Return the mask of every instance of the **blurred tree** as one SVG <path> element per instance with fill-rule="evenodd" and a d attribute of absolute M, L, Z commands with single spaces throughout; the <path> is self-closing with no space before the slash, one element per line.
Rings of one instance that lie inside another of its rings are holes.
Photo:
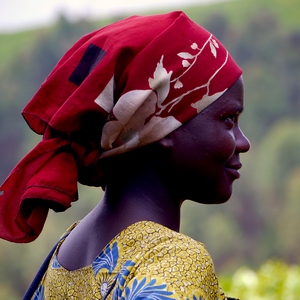
<path fill-rule="evenodd" d="M 298 165 L 288 176 L 282 199 L 281 199 L 284 204 L 281 212 L 278 219 L 276 231 L 279 242 L 279 248 L 280 250 L 279 257 L 287 262 L 291 264 L 299 264 L 300 260 L 300 253 L 299 249 L 300 241 L 300 236 L 298 231 L 299 227 L 299 223 L 300 207 L 299 203 L 300 199 L 300 165 Z"/>
<path fill-rule="evenodd" d="M 197 22 L 200 24 L 210 32 L 216 36 L 220 41 L 225 41 L 227 33 L 228 33 L 229 29 L 229 23 L 225 15 L 220 13 L 213 13 L 204 23 L 201 19 Z"/>
<path fill-rule="evenodd" d="M 284 187 L 290 174 L 300 167 L 300 157 L 299 153 L 300 145 L 300 121 L 282 120 L 272 127 L 259 146 L 258 155 L 260 163 L 260 172 L 257 174 L 259 182 L 258 184 L 262 185 L 266 188 L 274 189 L 276 194 L 282 193 Z"/>
<path fill-rule="evenodd" d="M 247 100 L 246 104 L 248 119 L 244 122 L 245 130 L 251 131 L 252 138 L 255 140 L 261 139 L 271 125 L 277 122 L 280 118 L 288 114 L 290 110 L 288 103 L 283 100 L 286 92 L 285 79 L 289 74 L 284 72 L 284 67 L 286 63 L 286 56 L 284 55 L 283 46 L 285 38 L 280 30 L 277 18 L 271 13 L 267 11 L 256 11 L 258 12 L 243 25 L 240 37 L 233 52 L 233 56 L 240 62 L 244 70 L 246 98 Z"/>
<path fill-rule="evenodd" d="M 294 224 L 300 222 L 294 217 L 300 213 L 299 205 L 296 199 L 299 199 L 299 194 L 296 194 L 295 182 L 298 178 L 297 173 L 300 168 L 300 157 L 299 153 L 300 145 L 300 125 L 299 121 L 283 120 L 272 127 L 268 134 L 261 143 L 257 152 L 256 179 L 256 187 L 258 188 L 261 199 L 260 208 L 261 213 L 266 217 L 265 227 L 262 229 L 265 236 L 264 247 L 268 257 L 284 257 L 286 261 L 295 262 L 295 257 L 299 257 L 296 248 L 300 246 L 296 242 L 299 241 L 298 234 L 295 230 L 291 230 L 290 223 Z M 285 240 L 293 239 L 294 243 L 288 242 L 285 245 Z M 283 248 L 286 250 L 283 254 Z M 268 246 L 270 242 L 272 246 Z M 292 248 L 286 249 L 290 246 Z"/>
<path fill-rule="evenodd" d="M 286 63 L 284 66 L 284 72 L 285 76 L 283 77 L 283 81 L 286 88 L 286 91 L 284 96 L 284 100 L 286 100 L 289 106 L 289 115 L 297 119 L 299 118 L 300 108 L 300 87 L 299 83 L 300 75 L 300 61 L 299 57 L 300 49 L 300 32 L 292 32 L 288 34 L 284 40 L 283 47 L 284 55 L 286 58 Z"/>

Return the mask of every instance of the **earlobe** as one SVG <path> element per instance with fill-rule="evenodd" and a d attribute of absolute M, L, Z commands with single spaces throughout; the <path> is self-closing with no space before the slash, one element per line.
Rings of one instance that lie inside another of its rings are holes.
<path fill-rule="evenodd" d="M 162 148 L 167 149 L 173 148 L 173 141 L 170 135 L 170 134 L 168 135 L 157 142 Z"/>

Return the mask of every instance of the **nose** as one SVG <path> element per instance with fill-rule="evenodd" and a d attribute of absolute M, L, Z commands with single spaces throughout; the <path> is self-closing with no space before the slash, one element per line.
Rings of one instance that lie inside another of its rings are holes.
<path fill-rule="evenodd" d="M 243 153 L 248 152 L 251 146 L 251 145 L 249 140 L 242 131 L 239 127 L 237 127 L 237 131 L 235 137 L 236 135 L 236 152 Z"/>

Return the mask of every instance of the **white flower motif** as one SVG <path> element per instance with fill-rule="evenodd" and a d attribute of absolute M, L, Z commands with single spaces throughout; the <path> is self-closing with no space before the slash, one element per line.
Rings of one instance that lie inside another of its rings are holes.
<path fill-rule="evenodd" d="M 183 87 L 183 85 L 181 81 L 179 80 L 177 80 L 174 85 L 175 90 L 176 89 L 179 89 Z"/>
<path fill-rule="evenodd" d="M 156 69 L 153 75 L 153 78 L 149 78 L 148 82 L 151 89 L 157 92 L 158 100 L 158 106 L 161 107 L 163 101 L 165 100 L 169 93 L 170 87 L 170 79 L 173 71 L 167 72 L 167 71 L 163 66 L 163 60 L 164 56 L 162 54 L 160 61 L 157 65 Z"/>
<path fill-rule="evenodd" d="M 193 43 L 191 46 L 191 48 L 195 50 L 195 49 L 199 48 L 198 47 L 197 43 Z"/>
<path fill-rule="evenodd" d="M 127 124 L 127 128 L 128 128 L 123 136 L 126 136 L 126 140 L 129 140 L 132 136 L 135 141 L 136 139 L 136 132 L 143 124 L 145 120 L 149 115 L 155 111 L 155 104 L 156 96 L 152 90 L 134 90 L 128 92 L 120 97 L 119 101 L 116 104 L 113 109 L 113 113 L 116 119 L 108 122 L 104 126 L 102 132 L 101 145 L 105 150 L 112 149 L 114 144 Z M 135 120 L 135 124 L 131 124 L 131 119 Z M 132 116 L 136 114 L 139 117 L 134 118 Z"/>

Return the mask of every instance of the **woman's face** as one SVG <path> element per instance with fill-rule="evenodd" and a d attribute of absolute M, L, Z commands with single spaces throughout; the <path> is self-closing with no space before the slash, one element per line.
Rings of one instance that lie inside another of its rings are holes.
<path fill-rule="evenodd" d="M 181 200 L 189 199 L 197 202 L 210 204 L 226 202 L 230 197 L 232 193 L 232 185 L 234 180 L 240 177 L 239 169 L 241 168 L 240 153 L 247 152 L 250 147 L 250 143 L 241 130 L 238 123 L 240 114 L 243 110 L 243 81 L 241 77 L 217 100 L 194 118 L 173 132 L 168 137 L 172 143 L 171 165 L 169 174 L 170 182 L 174 191 L 175 195 L 180 196 Z"/>

